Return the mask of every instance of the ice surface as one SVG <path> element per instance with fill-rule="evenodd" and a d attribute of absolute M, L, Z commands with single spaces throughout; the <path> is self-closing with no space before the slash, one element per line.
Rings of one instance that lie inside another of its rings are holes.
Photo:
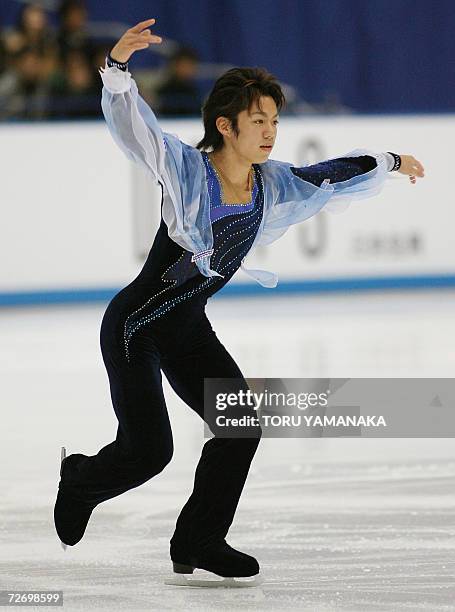
<path fill-rule="evenodd" d="M 262 586 L 249 589 L 193 589 L 163 585 L 171 570 L 168 548 L 176 517 L 191 491 L 193 474 L 204 439 L 200 419 L 177 398 L 165 381 L 165 391 L 175 439 L 174 461 L 152 481 L 96 508 L 83 541 L 63 552 L 53 528 L 52 513 L 58 479 L 61 445 L 69 452 L 95 453 L 114 438 L 117 429 L 98 343 L 99 328 L 105 305 L 73 307 L 3 309 L 0 318 L 1 409 L 0 480 L 0 589 L 63 589 L 65 610 L 308 610 L 312 612 L 390 610 L 455 610 L 455 447 L 453 439 L 263 439 L 256 455 L 228 539 L 230 544 L 258 557 L 264 579 Z M 208 309 L 215 331 L 248 377 L 352 377 L 357 376 L 452 377 L 455 370 L 455 292 L 427 292 L 213 300 Z"/>

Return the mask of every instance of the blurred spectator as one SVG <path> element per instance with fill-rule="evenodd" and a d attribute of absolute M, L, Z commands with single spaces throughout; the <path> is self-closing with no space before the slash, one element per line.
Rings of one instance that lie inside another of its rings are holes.
<path fill-rule="evenodd" d="M 70 51 L 79 51 L 84 53 L 91 63 L 95 52 L 95 47 L 88 30 L 88 15 L 84 0 L 64 0 L 60 6 L 59 11 L 59 25 L 58 42 L 61 56 L 64 61 Z"/>
<path fill-rule="evenodd" d="M 199 59 L 197 53 L 191 48 L 182 46 L 172 55 L 166 67 L 162 82 L 155 89 L 156 102 L 155 106 L 157 113 L 163 116 L 194 115 L 200 115 L 202 103 L 201 94 L 194 80 L 198 70 Z"/>
<path fill-rule="evenodd" d="M 9 68 L 0 76 L 0 119 L 42 119 L 45 115 L 47 95 L 46 76 L 46 65 L 43 52 L 33 47 L 22 47 L 12 56 Z"/>
<path fill-rule="evenodd" d="M 50 83 L 50 94 L 47 108 L 48 116 L 54 118 L 95 118 L 100 116 L 100 101 L 101 85 L 98 80 L 98 74 L 92 67 L 87 58 L 85 53 L 79 50 L 68 51 L 61 71 L 55 74 Z"/>
<path fill-rule="evenodd" d="M 114 43 L 112 41 L 102 44 L 97 44 L 94 53 L 92 61 L 92 69 L 96 72 L 98 80 L 100 84 L 100 88 L 102 87 L 102 83 L 98 72 L 100 67 L 105 67 L 105 62 L 106 58 Z"/>
<path fill-rule="evenodd" d="M 55 54 L 56 50 L 56 39 L 54 34 L 48 23 L 47 15 L 44 10 L 39 4 L 34 3 L 24 4 L 20 11 L 15 28 L 5 33 L 4 40 L 5 46 L 7 53 L 13 55 L 22 49 L 26 47 L 33 49 L 42 54 Z"/>
<path fill-rule="evenodd" d="M 7 64 L 6 58 L 7 59 L 6 49 L 3 41 L 0 37 L 0 75 L 1 77 L 2 73 L 6 70 Z"/>

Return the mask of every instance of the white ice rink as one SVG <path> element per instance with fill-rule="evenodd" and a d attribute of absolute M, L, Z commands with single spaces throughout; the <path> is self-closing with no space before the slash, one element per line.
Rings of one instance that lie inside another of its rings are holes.
<path fill-rule="evenodd" d="M 259 558 L 265 583 L 250 589 L 207 589 L 166 586 L 162 583 L 171 570 L 168 549 L 176 518 L 191 490 L 193 475 L 203 442 L 202 421 L 175 396 L 165 380 L 165 391 L 174 432 L 175 450 L 173 461 L 162 473 L 141 487 L 96 507 L 83 540 L 63 553 L 54 530 L 52 514 L 58 480 L 60 445 L 65 445 L 69 452 L 93 454 L 115 437 L 116 422 L 110 401 L 108 382 L 99 348 L 99 328 L 106 304 L 98 305 L 3 309 L 0 314 L 1 405 L 0 486 L 0 590 L 64 590 L 64 610 L 268 610 L 349 611 L 402 610 L 455 611 L 455 448 L 453 439 L 263 439 L 253 463 L 227 542 Z M 455 370 L 455 291 L 443 290 L 290 297 L 220 298 L 210 301 L 208 313 L 217 334 L 248 377 L 453 377 Z"/>

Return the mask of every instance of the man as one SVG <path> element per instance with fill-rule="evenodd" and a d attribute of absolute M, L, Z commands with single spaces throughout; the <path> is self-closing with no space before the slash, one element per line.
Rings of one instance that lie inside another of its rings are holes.
<path fill-rule="evenodd" d="M 268 160 L 277 134 L 278 116 L 285 101 L 278 81 L 265 70 L 257 68 L 233 68 L 219 78 L 203 107 L 205 135 L 196 148 L 181 142 L 176 136 L 162 132 L 154 114 L 139 95 L 126 63 L 134 52 L 162 41 L 148 29 L 156 20 L 143 21 L 127 31 L 112 49 L 102 76 L 104 82 L 102 108 L 111 133 L 128 158 L 144 165 L 162 187 L 162 220 L 146 263 L 137 278 L 112 299 L 104 315 L 101 331 L 101 349 L 109 378 L 114 409 L 119 422 L 116 439 L 92 457 L 73 453 L 62 462 L 62 473 L 54 514 L 57 532 L 63 543 L 73 545 L 81 539 L 95 505 L 148 481 L 169 463 L 173 450 L 172 435 L 161 384 L 162 371 L 175 391 L 209 426 L 215 436 L 205 443 L 196 471 L 193 491 L 178 518 L 170 549 L 175 573 L 184 576 L 198 567 L 227 578 L 259 576 L 259 564 L 255 558 L 230 547 L 225 540 L 262 432 L 260 426 L 253 422 L 254 406 L 232 407 L 225 412 L 226 417 L 246 417 L 252 420 L 235 435 L 225 437 L 217 424 L 212 401 L 204 402 L 204 379 L 224 379 L 222 391 L 248 391 L 248 386 L 237 364 L 216 336 L 204 311 L 207 300 L 227 283 L 240 266 L 265 287 L 277 285 L 274 273 L 243 268 L 243 261 L 253 246 L 274 241 L 292 224 L 306 219 L 328 204 L 335 205 L 341 200 L 375 194 L 385 181 L 388 170 L 398 170 L 411 176 L 424 176 L 421 164 L 411 156 L 354 152 L 346 157 L 302 168 L 293 168 L 290 163 Z"/>

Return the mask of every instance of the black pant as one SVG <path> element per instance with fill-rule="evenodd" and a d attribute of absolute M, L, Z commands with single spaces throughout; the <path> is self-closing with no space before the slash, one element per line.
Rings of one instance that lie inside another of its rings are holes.
<path fill-rule="evenodd" d="M 129 346 L 129 361 L 125 357 L 123 327 L 125 316 L 121 292 L 111 302 L 104 316 L 100 336 L 102 353 L 109 379 L 113 406 L 119 423 L 116 439 L 93 456 L 74 454 L 69 456 L 63 486 L 72 496 L 94 506 L 140 485 L 162 471 L 173 456 L 173 439 L 162 387 L 161 370 L 177 394 L 202 418 L 209 423 L 204 411 L 204 378 L 233 378 L 243 380 L 243 389 L 248 389 L 238 366 L 217 337 L 201 305 L 189 303 L 177 306 L 167 315 L 140 328 L 134 333 Z M 173 539 L 187 543 L 196 548 L 208 546 L 224 539 L 230 527 L 261 433 L 260 427 L 253 427 L 249 437 L 212 437 L 204 444 L 195 475 L 193 492 L 179 515 Z M 243 414 L 256 415 L 252 408 L 244 408 Z"/>

